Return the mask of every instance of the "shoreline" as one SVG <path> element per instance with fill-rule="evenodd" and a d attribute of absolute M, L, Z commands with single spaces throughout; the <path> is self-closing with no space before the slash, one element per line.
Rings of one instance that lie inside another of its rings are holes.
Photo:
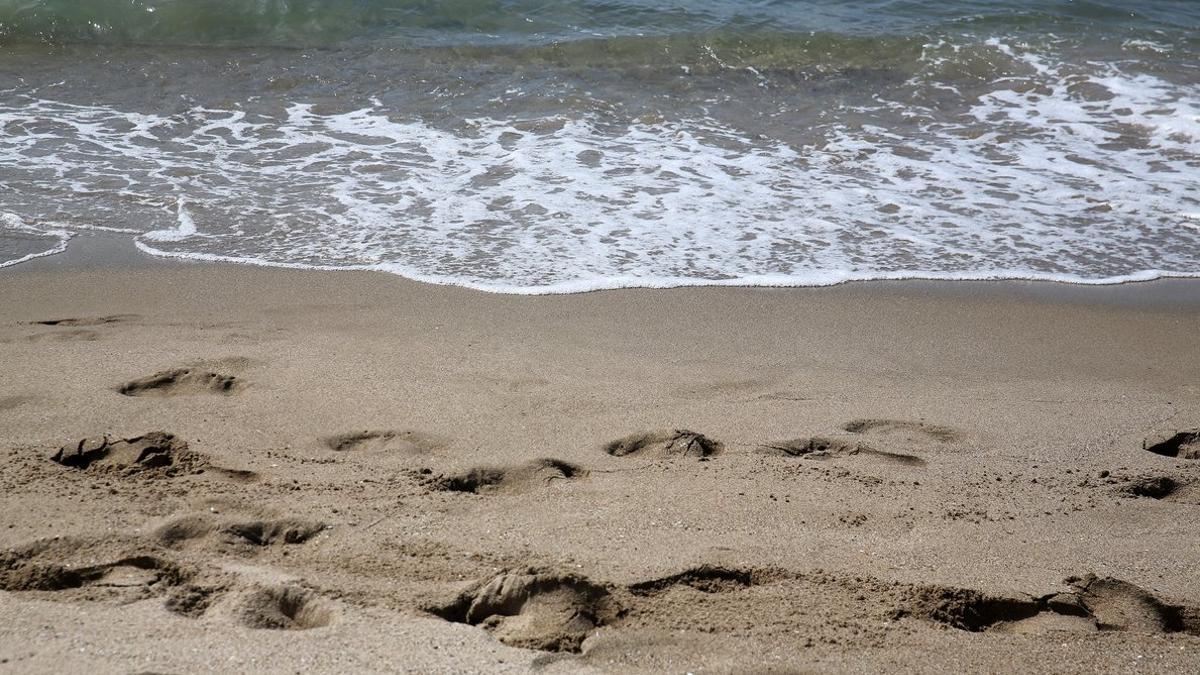
<path fill-rule="evenodd" d="M 1200 551 L 1186 543 L 1200 539 L 1200 461 L 1143 450 L 1156 435 L 1200 427 L 1199 282 L 1149 282 L 1122 287 L 1073 287 L 1001 282 L 884 282 L 813 288 L 632 289 L 570 295 L 513 296 L 424 284 L 383 273 L 344 273 L 138 259 L 112 264 L 121 251 L 83 247 L 0 272 L 0 439 L 0 511 L 10 514 L 0 532 L 0 661 L 24 671 L 237 670 L 424 670 L 577 672 L 995 670 L 995 663 L 1032 672 L 1122 671 L 1135 663 L 1187 673 L 1200 661 Z M 547 589 L 481 620 L 460 606 L 487 585 Z M 62 464 L 72 449 L 102 454 L 93 463 Z M 151 441 L 158 464 L 139 465 Z"/>
<path fill-rule="evenodd" d="M 1200 307 L 1200 276 L 1168 276 L 1111 283 L 1085 283 L 1066 281 L 1022 279 L 940 279 L 918 278 L 851 280 L 824 285 L 772 286 L 726 284 L 692 284 L 663 287 L 626 287 L 557 293 L 507 293 L 451 283 L 430 282 L 382 270 L 347 268 L 317 268 L 245 261 L 210 261 L 151 254 L 138 248 L 129 237 L 113 233 L 94 232 L 73 236 L 63 251 L 41 255 L 1 269 L 0 275 L 48 272 L 59 273 L 104 268 L 171 266 L 231 266 L 321 273 L 381 275 L 432 288 L 451 288 L 489 295 L 513 297 L 566 297 L 595 294 L 649 291 L 668 291 L 714 289 L 812 292 L 822 289 L 847 289 L 857 292 L 876 291 L 974 297 L 1012 297 L 1087 304 L 1101 304 L 1188 309 Z"/>

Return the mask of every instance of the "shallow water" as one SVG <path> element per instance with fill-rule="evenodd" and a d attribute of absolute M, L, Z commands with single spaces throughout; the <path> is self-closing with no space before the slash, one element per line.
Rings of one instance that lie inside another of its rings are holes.
<path fill-rule="evenodd" d="M 508 292 L 561 292 L 613 287 L 723 283 L 791 285 L 896 277 L 971 278 L 1011 277 L 1103 282 L 1200 273 L 1200 3 L 1155 0 L 1131 12 L 1118 3 L 1040 2 L 423 2 L 388 0 L 102 2 L 0 1 L 0 259 L 12 261 L 56 249 L 79 230 L 106 228 L 129 233 L 144 250 L 170 255 L 324 267 L 373 267 L 420 279 Z"/>

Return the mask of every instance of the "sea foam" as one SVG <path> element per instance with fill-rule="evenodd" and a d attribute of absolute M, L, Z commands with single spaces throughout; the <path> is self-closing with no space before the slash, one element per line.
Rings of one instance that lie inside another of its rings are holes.
<path fill-rule="evenodd" d="M 1200 274 L 1200 233 L 1191 219 L 1200 209 L 1200 88 L 1100 64 L 1084 71 L 993 41 L 989 46 L 1022 68 L 978 93 L 963 94 L 960 115 L 932 115 L 912 102 L 878 99 L 878 113 L 859 110 L 858 123 L 824 122 L 802 144 L 748 133 L 711 118 L 641 121 L 590 114 L 503 119 L 483 118 L 438 125 L 386 108 L 378 101 L 355 111 L 324 111 L 311 103 L 291 102 L 273 114 L 198 107 L 173 115 L 145 114 L 97 105 L 75 105 L 30 95 L 0 105 L 0 173 L 9 189 L 3 208 L 21 219 L 0 223 L 1 232 L 37 232 L 61 244 L 72 227 L 134 229 L 139 248 L 158 255 L 317 268 L 379 269 L 415 279 L 510 293 L 559 293 L 609 288 L 696 285 L 820 285 L 852 280 L 910 278 L 961 279 L 1023 278 L 1100 283 Z"/>

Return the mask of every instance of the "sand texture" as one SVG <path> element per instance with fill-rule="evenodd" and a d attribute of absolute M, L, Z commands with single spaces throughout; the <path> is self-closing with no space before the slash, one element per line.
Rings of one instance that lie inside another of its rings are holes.
<path fill-rule="evenodd" d="M 1116 302 L 1101 288 L 1048 293 L 1026 284 L 869 284 L 820 289 L 637 290 L 554 297 L 511 297 L 423 285 L 382 274 L 274 270 L 236 265 L 146 264 L 11 269 L 0 279 L 0 672 L 861 672 L 1198 672 L 1200 663 L 1200 283 L 1170 282 L 1175 302 Z"/>

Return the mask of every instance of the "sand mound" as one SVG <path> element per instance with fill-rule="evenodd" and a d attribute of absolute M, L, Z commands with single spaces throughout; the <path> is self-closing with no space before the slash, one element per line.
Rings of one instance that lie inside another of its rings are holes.
<path fill-rule="evenodd" d="M 430 611 L 449 621 L 482 626 L 502 642 L 513 646 L 550 651 L 579 651 L 583 640 L 596 628 L 616 620 L 621 610 L 606 588 L 577 575 L 548 573 L 532 569 L 524 569 L 503 573 L 474 585 L 448 604 Z"/>
<path fill-rule="evenodd" d="M 1180 483 L 1170 476 L 1159 475 L 1143 476 L 1135 478 L 1117 488 L 1117 493 L 1124 496 L 1133 497 L 1142 497 L 1154 499 L 1163 499 L 1172 495 L 1181 487 Z"/>
<path fill-rule="evenodd" d="M 1143 441 L 1143 449 L 1159 455 L 1184 459 L 1200 459 L 1200 428 L 1152 436 Z"/>
<path fill-rule="evenodd" d="M 241 381 L 234 376 L 187 368 L 179 368 L 157 372 L 152 375 L 123 384 L 116 390 L 123 395 L 132 397 L 147 396 L 163 396 L 208 393 L 226 395 L 234 393 L 241 387 Z"/>
<path fill-rule="evenodd" d="M 621 457 L 633 455 L 659 457 L 692 456 L 703 459 L 719 454 L 724 448 L 723 444 L 699 433 L 683 429 L 677 430 L 660 430 L 633 434 L 610 442 L 603 447 L 604 452 L 612 456 Z"/>
<path fill-rule="evenodd" d="M 61 447 L 51 456 L 52 460 L 65 466 L 83 470 L 118 471 L 129 474 L 157 470 L 171 475 L 195 469 L 206 464 L 202 457 L 189 451 L 186 442 L 167 432 L 155 431 L 139 436 L 112 441 L 107 437 L 84 439 L 73 445 Z"/>
<path fill-rule="evenodd" d="M 216 598 L 224 591 L 224 587 L 187 584 L 172 588 L 164 603 L 164 607 L 170 612 L 190 618 L 195 618 L 204 614 L 213 603 Z"/>
<path fill-rule="evenodd" d="M 569 480 L 586 476 L 587 472 L 583 468 L 564 461 L 550 458 L 541 458 L 513 467 L 478 467 L 456 475 L 435 477 L 427 482 L 433 489 L 456 492 L 482 493 L 495 492 L 520 492 L 540 487 L 557 480 Z"/>
<path fill-rule="evenodd" d="M 241 601 L 237 609 L 237 617 L 242 624 L 251 628 L 282 630 L 306 630 L 329 625 L 333 620 L 333 610 L 311 593 L 303 589 L 289 586 L 261 587 L 250 590 Z"/>

